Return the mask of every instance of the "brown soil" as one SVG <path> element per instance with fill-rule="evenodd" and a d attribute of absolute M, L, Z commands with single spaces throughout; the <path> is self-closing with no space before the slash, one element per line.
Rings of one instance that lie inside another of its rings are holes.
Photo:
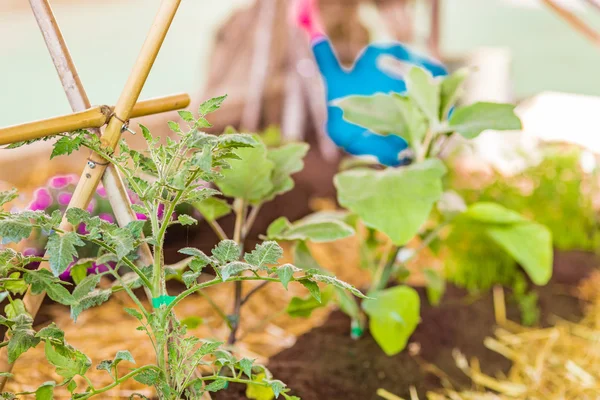
<path fill-rule="evenodd" d="M 428 391 L 440 388 L 440 378 L 425 371 L 425 365 L 433 365 L 443 372 L 455 387 L 464 387 L 470 384 L 469 379 L 456 367 L 452 353 L 454 349 L 458 349 L 469 358 L 478 357 L 483 372 L 494 376 L 501 372 L 507 373 L 511 364 L 500 355 L 485 348 L 482 341 L 493 334 L 495 323 L 491 294 L 487 294 L 476 298 L 469 298 L 463 290 L 449 287 L 441 306 L 432 308 L 427 302 L 422 289 L 422 321 L 411 339 L 412 348 L 421 348 L 416 357 L 407 351 L 392 357 L 387 357 L 368 333 L 357 342 L 349 337 L 349 319 L 339 312 L 333 313 L 325 324 L 300 337 L 294 346 L 271 358 L 268 366 L 276 378 L 286 382 L 293 392 L 304 400 L 318 400 L 333 399 L 356 400 L 380 399 L 376 394 L 377 389 L 382 388 L 408 399 L 410 386 L 415 386 L 420 395 Z M 575 321 L 582 317 L 581 302 L 573 296 L 576 286 L 598 266 L 598 257 L 584 252 L 556 253 L 554 276 L 550 284 L 536 289 L 539 296 L 543 325 L 548 325 L 554 315 Z M 220 400 L 236 400 L 245 399 L 244 388 L 241 384 L 219 394 L 213 398 Z M 519 321 L 519 313 L 515 305 L 509 304 L 507 312 L 510 319 Z"/>

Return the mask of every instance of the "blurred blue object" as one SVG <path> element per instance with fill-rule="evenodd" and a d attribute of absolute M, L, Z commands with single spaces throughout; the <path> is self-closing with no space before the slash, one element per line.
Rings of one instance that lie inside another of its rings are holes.
<path fill-rule="evenodd" d="M 428 70 L 434 77 L 447 75 L 447 69 L 440 63 L 417 54 L 408 48 L 398 43 L 388 44 L 371 44 L 361 53 L 351 69 L 345 69 L 340 64 L 329 40 L 325 36 L 313 41 L 313 52 L 325 83 L 328 108 L 326 128 L 327 133 L 336 144 L 350 154 L 358 156 L 375 156 L 381 164 L 388 166 L 396 166 L 404 164 L 408 161 L 400 158 L 400 153 L 407 148 L 407 143 L 400 137 L 396 135 L 381 135 L 344 120 L 342 109 L 332 104 L 333 101 L 347 96 L 358 95 L 368 96 L 378 93 L 388 94 L 393 92 L 402 94 L 406 92 L 406 83 L 400 76 L 396 77 L 383 71 L 380 64 L 382 56 L 389 56 L 405 64 L 417 66 Z"/>

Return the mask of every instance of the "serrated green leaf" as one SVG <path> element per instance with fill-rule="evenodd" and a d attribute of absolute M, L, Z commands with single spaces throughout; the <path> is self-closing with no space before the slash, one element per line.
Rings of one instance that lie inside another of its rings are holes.
<path fill-rule="evenodd" d="M 33 227 L 31 223 L 28 219 L 18 215 L 13 214 L 5 219 L 0 220 L 0 244 L 17 243 L 24 239 L 28 238 L 32 234 Z"/>
<path fill-rule="evenodd" d="M 325 275 L 316 274 L 311 276 L 311 279 L 315 280 L 315 281 L 324 283 L 347 291 L 360 298 L 366 299 L 367 297 L 363 294 L 357 289 L 353 286 L 349 284 L 334 277 Z"/>
<path fill-rule="evenodd" d="M 191 205 L 198 210 L 207 221 L 212 222 L 227 215 L 231 213 L 231 208 L 228 203 L 224 200 L 214 197 L 210 197 L 200 202 L 196 202 Z"/>
<path fill-rule="evenodd" d="M 71 306 L 71 318 L 76 321 L 81 312 L 92 307 L 97 306 L 107 301 L 110 297 L 113 292 L 109 289 L 104 290 L 95 290 L 91 292 L 83 297 L 77 300 L 75 304 Z"/>
<path fill-rule="evenodd" d="M 453 114 L 449 122 L 450 128 L 468 139 L 473 139 L 486 130 L 519 130 L 523 128 L 520 120 L 514 112 L 515 105 L 483 102 L 479 102 L 474 104 L 456 109 Z"/>
<path fill-rule="evenodd" d="M 48 326 L 43 328 L 38 332 L 34 335 L 44 341 L 49 340 L 54 340 L 59 342 L 64 343 L 64 333 L 61 329 L 57 327 L 55 323 L 52 323 Z"/>
<path fill-rule="evenodd" d="M 182 274 L 182 279 L 185 285 L 189 288 L 195 284 L 197 283 L 197 279 L 201 274 L 201 272 L 189 271 L 187 271 Z"/>
<path fill-rule="evenodd" d="M 67 232 L 61 235 L 55 232 L 50 235 L 46 246 L 46 250 L 49 256 L 49 263 L 52 271 L 55 276 L 58 276 L 64 272 L 77 256 L 78 253 L 76 247 L 83 247 L 85 244 L 75 232 Z"/>
<path fill-rule="evenodd" d="M 70 379 L 77 375 L 84 375 L 91 366 L 91 362 L 87 356 L 81 352 L 68 345 L 62 345 L 47 341 L 45 344 L 45 352 L 48 362 L 56 368 L 56 373 L 66 379 Z"/>
<path fill-rule="evenodd" d="M 245 253 L 244 259 L 249 263 L 258 269 L 266 267 L 268 265 L 276 264 L 283 255 L 283 250 L 277 242 L 273 241 L 266 241 L 261 244 L 257 245 L 255 249 L 250 253 Z"/>
<path fill-rule="evenodd" d="M 18 193 L 16 188 L 13 188 L 12 190 L 0 192 L 0 206 L 2 206 L 12 201 L 18 197 Z"/>
<path fill-rule="evenodd" d="M 252 379 L 252 369 L 254 361 L 247 358 L 242 358 L 238 363 L 238 368 L 250 379 Z"/>
<path fill-rule="evenodd" d="M 160 377 L 159 372 L 153 369 L 143 370 L 140 374 L 135 375 L 134 380 L 145 385 L 149 386 L 153 386 L 159 383 L 160 379 Z"/>
<path fill-rule="evenodd" d="M 237 243 L 232 240 L 224 240 L 219 242 L 216 247 L 212 250 L 212 254 L 221 264 L 225 264 L 232 261 L 237 260 L 240 256 L 241 250 Z"/>
<path fill-rule="evenodd" d="M 63 137 L 58 140 L 54 143 L 53 150 L 51 154 L 50 159 L 62 155 L 70 155 L 74 151 L 78 150 L 82 143 L 82 137 L 78 136 L 73 137 Z"/>
<path fill-rule="evenodd" d="M 208 384 L 205 388 L 205 390 L 209 392 L 217 392 L 221 390 L 226 388 L 228 385 L 228 381 L 222 379 L 218 379 Z"/>
<path fill-rule="evenodd" d="M 234 261 L 227 264 L 221 268 L 221 276 L 224 281 L 228 279 L 232 276 L 236 275 L 243 271 L 256 269 L 250 264 L 239 261 Z"/>
<path fill-rule="evenodd" d="M 7 277 L 10 279 L 15 279 L 13 280 L 4 282 L 4 289 L 14 294 L 24 294 L 28 287 L 27 283 L 23 279 L 19 279 L 21 274 L 18 272 L 13 272 Z"/>
<path fill-rule="evenodd" d="M 290 264 L 286 264 L 282 266 L 278 268 L 277 267 L 276 273 L 285 289 L 286 289 L 287 291 L 289 282 L 291 281 L 295 272 L 300 271 L 299 269 Z"/>
<path fill-rule="evenodd" d="M 225 149 L 235 148 L 252 147 L 259 143 L 253 135 L 247 134 L 236 133 L 232 132 L 233 133 L 226 133 L 218 137 L 218 143 L 220 148 Z"/>
<path fill-rule="evenodd" d="M 308 279 L 302 279 L 297 282 L 301 283 L 318 302 L 321 303 L 322 300 L 321 293 L 319 286 L 314 282 Z"/>
<path fill-rule="evenodd" d="M 171 130 L 176 133 L 181 133 L 181 129 L 179 124 L 175 122 L 171 121 L 168 121 L 168 125 Z"/>
<path fill-rule="evenodd" d="M 31 290 L 33 294 L 40 294 L 45 292 L 51 299 L 61 304 L 66 305 L 74 304 L 75 300 L 71 294 L 60 282 L 57 278 L 53 276 L 51 272 L 43 269 L 38 270 L 33 270 L 27 271 L 24 277 L 26 282 L 31 285 Z"/>
<path fill-rule="evenodd" d="M 195 122 L 195 118 L 193 114 L 193 113 L 190 112 L 185 110 L 181 110 L 183 111 L 178 111 L 179 116 L 185 121 L 188 122 Z"/>
<path fill-rule="evenodd" d="M 181 225 L 186 226 L 192 225 L 196 225 L 198 222 L 197 220 L 185 214 L 180 214 L 182 215 L 178 215 L 178 220 Z"/>
<path fill-rule="evenodd" d="M 227 95 L 223 95 L 225 96 L 221 96 L 213 98 L 212 98 L 204 102 L 199 106 L 198 113 L 203 116 L 213 112 L 219 109 L 221 106 L 223 102 L 227 97 Z"/>
<path fill-rule="evenodd" d="M 392 288 L 377 292 L 372 294 L 374 298 L 363 301 L 362 307 L 369 317 L 369 328 L 371 333 L 376 341 L 385 353 L 390 356 L 397 354 L 405 348 L 408 340 L 418 325 L 420 318 L 420 299 L 417 292 L 412 288 L 405 286 L 399 286 Z"/>
<path fill-rule="evenodd" d="M 192 159 L 192 165 L 198 167 L 201 171 L 206 172 L 212 172 L 213 159 L 212 150 L 212 145 L 205 145 L 201 151 L 195 153 Z"/>
<path fill-rule="evenodd" d="M 130 308 L 124 308 L 124 311 L 127 313 L 140 321 L 143 319 L 143 315 L 138 311 L 134 309 Z"/>
<path fill-rule="evenodd" d="M 135 364 L 135 361 L 133 357 L 130 352 L 126 350 L 122 350 L 117 352 L 114 359 L 114 363 L 115 367 L 120 361 L 128 361 Z"/>
<path fill-rule="evenodd" d="M 442 178 L 446 171 L 445 167 L 442 162 L 436 159 L 431 159 L 424 162 L 406 167 L 390 168 L 381 171 L 369 170 L 351 170 L 336 175 L 335 183 L 338 193 L 338 200 L 340 204 L 358 215 L 367 226 L 378 230 L 389 236 L 393 243 L 400 246 L 405 244 L 414 237 L 423 224 L 427 221 L 434 204 L 438 201 L 443 192 Z"/>
<path fill-rule="evenodd" d="M 110 246 L 115 249 L 117 256 L 119 260 L 125 257 L 129 254 L 135 249 L 134 247 L 135 239 L 132 234 L 132 232 L 125 228 L 118 228 L 106 233 L 103 236 L 106 243 Z"/>
<path fill-rule="evenodd" d="M 23 302 L 21 299 L 15 299 L 6 305 L 4 309 L 6 317 L 11 320 L 16 318 L 19 315 L 28 315 L 27 311 Z"/>
<path fill-rule="evenodd" d="M 13 330 L 7 346 L 8 358 L 9 363 L 14 363 L 17 359 L 19 357 L 28 350 L 35 347 L 40 342 L 39 338 L 35 337 L 35 331 L 30 328 L 22 327 L 22 328 Z"/>

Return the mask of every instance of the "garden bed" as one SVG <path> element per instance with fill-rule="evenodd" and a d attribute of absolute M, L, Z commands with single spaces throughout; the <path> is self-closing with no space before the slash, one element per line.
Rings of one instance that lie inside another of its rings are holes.
<path fill-rule="evenodd" d="M 467 359 L 474 357 L 478 359 L 483 372 L 495 377 L 499 373 L 507 373 L 511 365 L 507 359 L 485 347 L 483 343 L 485 338 L 493 335 L 495 327 L 494 307 L 490 293 L 475 298 L 454 287 L 449 287 L 439 308 L 428 305 L 424 291 L 419 289 L 422 305 L 422 321 L 411 339 L 409 350 L 392 357 L 387 357 L 368 333 L 357 342 L 349 337 L 349 319 L 340 312 L 333 313 L 323 325 L 300 337 L 295 345 L 271 358 L 268 365 L 273 374 L 293 388 L 293 393 L 305 400 L 339 399 L 354 400 L 379 399 L 375 392 L 381 388 L 408 399 L 410 387 L 414 386 L 420 395 L 442 387 L 441 377 L 456 388 L 470 387 L 470 379 L 457 368 L 453 355 L 455 348 L 466 355 Z M 576 297 L 576 289 L 582 279 L 586 278 L 598 264 L 597 256 L 584 252 L 555 253 L 554 276 L 548 286 L 535 288 L 539 297 L 542 325 L 549 325 L 555 316 L 576 321 L 582 317 L 581 301 Z M 232 386 L 229 390 L 218 393 L 214 398 L 219 400 L 244 399 L 245 386 Z M 519 321 L 519 312 L 515 305 L 509 302 L 507 309 L 508 318 Z"/>

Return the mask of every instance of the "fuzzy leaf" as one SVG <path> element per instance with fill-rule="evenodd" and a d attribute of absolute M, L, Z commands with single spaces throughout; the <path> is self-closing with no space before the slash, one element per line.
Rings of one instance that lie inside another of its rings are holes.
<path fill-rule="evenodd" d="M 440 91 L 440 112 L 439 116 L 440 120 L 446 119 L 449 115 L 451 109 L 455 104 L 461 93 L 462 86 L 468 76 L 468 68 L 461 68 L 450 75 L 444 78 L 441 84 Z"/>
<path fill-rule="evenodd" d="M 255 268 L 250 264 L 238 261 L 234 261 L 227 264 L 221 268 L 221 274 L 224 281 L 231 277 L 236 275 L 243 271 L 248 270 L 254 270 Z"/>
<path fill-rule="evenodd" d="M 322 301 L 321 292 L 318 285 L 314 282 L 310 280 L 306 279 L 302 279 L 297 282 L 300 282 L 319 303 L 323 302 Z"/>
<path fill-rule="evenodd" d="M 273 198 L 290 190 L 294 187 L 294 182 L 291 175 L 302 170 L 304 167 L 303 159 L 307 154 L 309 147 L 307 143 L 290 143 L 286 145 L 275 149 L 269 149 L 267 156 L 274 164 L 274 169 L 271 177 L 273 188 L 270 198 Z"/>
<path fill-rule="evenodd" d="M 22 328 L 13 330 L 12 334 L 9 340 L 8 347 L 7 345 L 8 359 L 9 363 L 13 363 L 24 353 L 31 348 L 35 347 L 40 342 L 39 338 L 35 337 L 35 332 L 33 329 L 24 327 Z"/>
<path fill-rule="evenodd" d="M 456 109 L 449 122 L 450 128 L 457 132 L 467 139 L 472 139 L 478 136 L 484 131 L 489 129 L 494 130 L 518 130 L 522 129 L 521 121 L 514 112 L 515 105 L 505 104 L 480 102 L 474 104 Z"/>
<path fill-rule="evenodd" d="M 220 108 L 223 102 L 227 97 L 227 95 L 223 95 L 225 96 L 221 96 L 213 98 L 212 98 L 204 102 L 199 106 L 198 113 L 203 116 L 204 116 L 217 110 Z"/>
<path fill-rule="evenodd" d="M 113 292 L 109 289 L 104 290 L 95 290 L 77 300 L 77 303 L 71 306 L 71 318 L 76 321 L 81 312 L 92 307 L 97 306 L 107 301 L 110 297 Z"/>
<path fill-rule="evenodd" d="M 406 82 L 408 95 L 417 105 L 430 122 L 432 124 L 438 122 L 440 106 L 440 87 L 439 83 L 435 82 L 429 72 L 419 67 L 413 67 L 407 75 Z"/>
<path fill-rule="evenodd" d="M 366 299 L 367 297 L 363 294 L 357 289 L 353 286 L 334 277 L 330 276 L 316 274 L 311 276 L 311 279 L 315 280 L 315 281 L 324 283 L 347 291 L 360 298 Z"/>
<path fill-rule="evenodd" d="M 433 207 L 443 193 L 442 178 L 446 171 L 445 166 L 438 159 L 432 159 L 424 162 L 406 167 L 390 168 L 381 171 L 369 170 L 352 170 L 338 174 L 335 178 L 335 185 L 337 189 L 339 203 L 358 215 L 367 226 L 381 231 L 390 237 L 393 243 L 400 246 L 411 240 L 428 218 Z"/>
<path fill-rule="evenodd" d="M 117 256 L 119 260 L 125 257 L 134 250 L 134 246 L 135 240 L 132 234 L 128 229 L 124 228 L 118 228 L 111 231 L 104 235 L 104 239 L 108 245 L 112 247 L 116 250 Z"/>
<path fill-rule="evenodd" d="M 40 294 L 45 292 L 52 300 L 64 305 L 71 305 L 75 303 L 75 299 L 56 277 L 54 277 L 50 271 L 43 269 L 31 270 L 26 272 L 24 278 L 27 283 L 31 285 L 31 290 L 33 294 Z"/>
<path fill-rule="evenodd" d="M 35 400 L 53 400 L 54 398 L 54 389 L 56 385 L 57 384 L 53 381 L 49 381 L 42 384 L 35 392 Z"/>
<path fill-rule="evenodd" d="M 55 232 L 49 236 L 46 248 L 47 252 L 49 255 L 49 263 L 52 271 L 55 276 L 62 274 L 77 255 L 77 251 L 76 247 L 83 247 L 85 244 L 75 232 L 68 232 L 61 235 Z"/>
<path fill-rule="evenodd" d="M 85 375 L 85 374 L 91 365 L 91 362 L 87 356 L 79 351 L 68 345 L 62 345 L 47 341 L 45 345 L 45 351 L 46 357 L 49 363 L 56 367 L 56 373 L 65 378 L 66 379 L 70 379 L 77 375 Z"/>
<path fill-rule="evenodd" d="M 0 220 L 0 244 L 17 243 L 24 239 L 28 238 L 31 234 L 33 229 L 31 222 L 27 218 L 14 214 L 5 219 Z"/>
<path fill-rule="evenodd" d="M 53 147 L 53 150 L 51 154 L 50 159 L 62 155 L 70 155 L 74 151 L 78 150 L 82 143 L 82 136 L 76 136 L 74 137 L 63 137 L 56 141 Z"/>
<path fill-rule="evenodd" d="M 237 243 L 232 240 L 224 240 L 219 242 L 216 247 L 212 250 L 212 254 L 221 264 L 225 264 L 232 261 L 236 260 L 240 257 L 241 250 Z"/>
<path fill-rule="evenodd" d="M 180 215 L 178 215 L 178 220 L 181 225 L 186 226 L 192 225 L 196 225 L 198 222 L 197 220 L 193 218 L 188 215 L 184 214 Z"/>
<path fill-rule="evenodd" d="M 276 269 L 276 273 L 285 289 L 286 289 L 287 291 L 289 282 L 291 281 L 295 272 L 299 271 L 301 270 L 297 268 L 290 264 L 286 264 Z"/>
<path fill-rule="evenodd" d="M 250 253 L 246 253 L 244 257 L 247 262 L 259 269 L 267 266 L 268 265 L 276 264 L 283 255 L 283 250 L 277 242 L 273 241 L 268 241 L 261 244 L 257 245 L 255 249 Z"/>
<path fill-rule="evenodd" d="M 0 206 L 2 206 L 12 201 L 18 197 L 18 193 L 16 189 L 17 188 L 14 188 L 8 191 L 0 192 Z"/>

